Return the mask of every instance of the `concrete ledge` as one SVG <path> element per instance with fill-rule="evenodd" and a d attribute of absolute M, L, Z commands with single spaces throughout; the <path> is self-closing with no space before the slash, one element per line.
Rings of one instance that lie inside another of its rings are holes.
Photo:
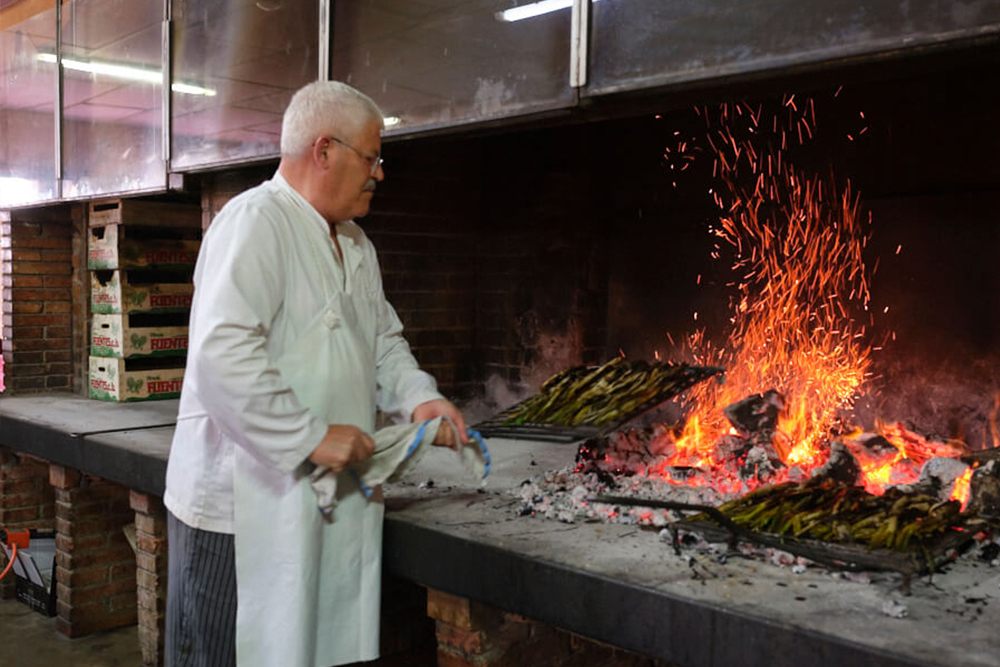
<path fill-rule="evenodd" d="M 452 451 L 433 447 L 399 483 L 387 487 L 384 557 L 385 571 L 419 584 L 482 602 L 618 647 L 687 667 L 780 667 L 853 665 L 863 667 L 1000 666 L 1000 603 L 981 607 L 972 623 L 962 612 L 967 596 L 997 598 L 1000 570 L 966 562 L 931 582 L 915 582 L 913 597 L 902 598 L 911 613 L 908 619 L 888 618 L 881 609 L 892 588 L 845 581 L 817 568 L 801 574 L 756 561 L 731 559 L 723 565 L 706 556 L 694 556 L 708 576 L 694 577 L 694 569 L 653 533 L 631 525 L 566 524 L 518 515 L 515 491 L 522 479 L 572 462 L 574 446 L 490 440 L 493 468 L 487 490 L 470 480 Z M 160 405 L 151 410 L 129 405 L 108 405 L 68 395 L 4 399 L 0 444 L 148 493 L 161 496 L 172 428 L 163 422 L 177 406 Z M 433 488 L 420 484 L 433 476 Z"/>
<path fill-rule="evenodd" d="M 177 400 L 152 403 L 119 404 L 105 403 L 67 393 L 8 397 L 0 399 L 2 422 L 0 429 L 0 445 L 115 482 L 141 492 L 162 496 L 164 491 L 166 466 L 177 408 Z"/>

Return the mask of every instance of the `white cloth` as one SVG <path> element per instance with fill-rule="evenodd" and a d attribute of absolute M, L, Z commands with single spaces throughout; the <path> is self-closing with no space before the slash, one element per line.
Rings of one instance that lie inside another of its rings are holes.
<path fill-rule="evenodd" d="M 322 522 L 306 472 L 306 459 L 325 434 L 327 424 L 351 424 L 373 433 L 376 404 L 397 417 L 407 417 L 420 402 L 441 398 L 431 377 L 419 370 L 401 333 L 401 324 L 384 297 L 374 248 L 353 222 L 336 225 L 344 260 L 341 264 L 323 218 L 277 174 L 269 181 L 233 199 L 221 212 L 206 235 L 196 268 L 187 370 L 167 475 L 166 505 L 182 522 L 206 530 L 235 533 L 238 589 L 237 658 L 239 665 L 322 667 L 378 657 L 382 506 L 379 490 L 368 500 L 348 476 L 339 479 L 337 522 Z"/>
<path fill-rule="evenodd" d="M 459 441 L 458 428 L 450 418 L 442 416 L 425 422 L 392 426 L 381 429 L 374 434 L 375 450 L 373 455 L 365 461 L 351 467 L 347 472 L 367 496 L 376 487 L 387 481 L 395 481 L 418 463 L 426 447 L 433 443 L 440 428 L 448 426 L 455 431 L 455 441 Z M 339 476 L 326 467 L 318 467 L 310 475 L 310 483 L 317 497 L 318 508 L 327 519 L 332 521 L 337 503 L 337 481 Z M 478 481 L 488 476 L 490 461 L 489 454 L 479 435 L 479 439 L 471 437 L 466 445 L 459 445 L 458 452 L 463 464 Z"/>

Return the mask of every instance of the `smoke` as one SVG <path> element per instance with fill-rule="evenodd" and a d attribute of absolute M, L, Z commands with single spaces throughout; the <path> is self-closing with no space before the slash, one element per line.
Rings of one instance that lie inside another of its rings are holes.
<path fill-rule="evenodd" d="M 852 413 L 854 420 L 870 430 L 879 422 L 888 423 L 908 421 L 921 430 L 941 437 L 964 441 L 972 450 L 999 446 L 997 403 L 1000 398 L 1000 353 L 958 363 L 944 359 L 938 361 L 901 354 L 880 358 L 872 385 L 876 389 L 858 400 Z"/>
<path fill-rule="evenodd" d="M 460 405 L 467 424 L 473 425 L 489 419 L 499 412 L 508 408 L 525 399 L 533 393 L 529 388 L 522 386 L 513 388 L 505 379 L 498 375 L 493 375 L 487 379 L 484 385 L 484 394 Z"/>

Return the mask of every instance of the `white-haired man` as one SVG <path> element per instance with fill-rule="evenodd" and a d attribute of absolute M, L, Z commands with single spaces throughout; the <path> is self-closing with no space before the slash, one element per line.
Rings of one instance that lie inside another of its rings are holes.
<path fill-rule="evenodd" d="M 338 483 L 336 520 L 324 522 L 308 479 L 309 470 L 319 465 L 339 472 L 372 456 L 376 406 L 399 420 L 425 420 L 444 415 L 453 420 L 464 443 L 465 425 L 460 412 L 437 392 L 434 379 L 419 369 L 402 334 L 401 323 L 384 296 L 374 248 L 353 219 L 367 214 L 375 188 L 384 177 L 381 156 L 382 114 L 372 100 L 341 82 L 315 82 L 295 93 L 283 118 L 280 163 L 274 178 L 235 197 L 220 211 L 205 236 L 196 268 L 187 368 L 167 474 L 169 557 L 166 650 L 168 666 L 259 665 L 317 667 L 372 659 L 378 656 L 382 505 L 378 488 L 370 499 L 346 476 Z M 436 444 L 456 446 L 452 429 L 441 429 Z"/>

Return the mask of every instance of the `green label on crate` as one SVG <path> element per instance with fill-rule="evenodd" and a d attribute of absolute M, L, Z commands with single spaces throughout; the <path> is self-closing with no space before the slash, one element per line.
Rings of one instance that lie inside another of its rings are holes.
<path fill-rule="evenodd" d="M 122 352 L 118 344 L 117 340 L 98 336 L 93 339 L 91 347 L 91 355 L 101 357 L 111 357 L 122 358 Z"/>

